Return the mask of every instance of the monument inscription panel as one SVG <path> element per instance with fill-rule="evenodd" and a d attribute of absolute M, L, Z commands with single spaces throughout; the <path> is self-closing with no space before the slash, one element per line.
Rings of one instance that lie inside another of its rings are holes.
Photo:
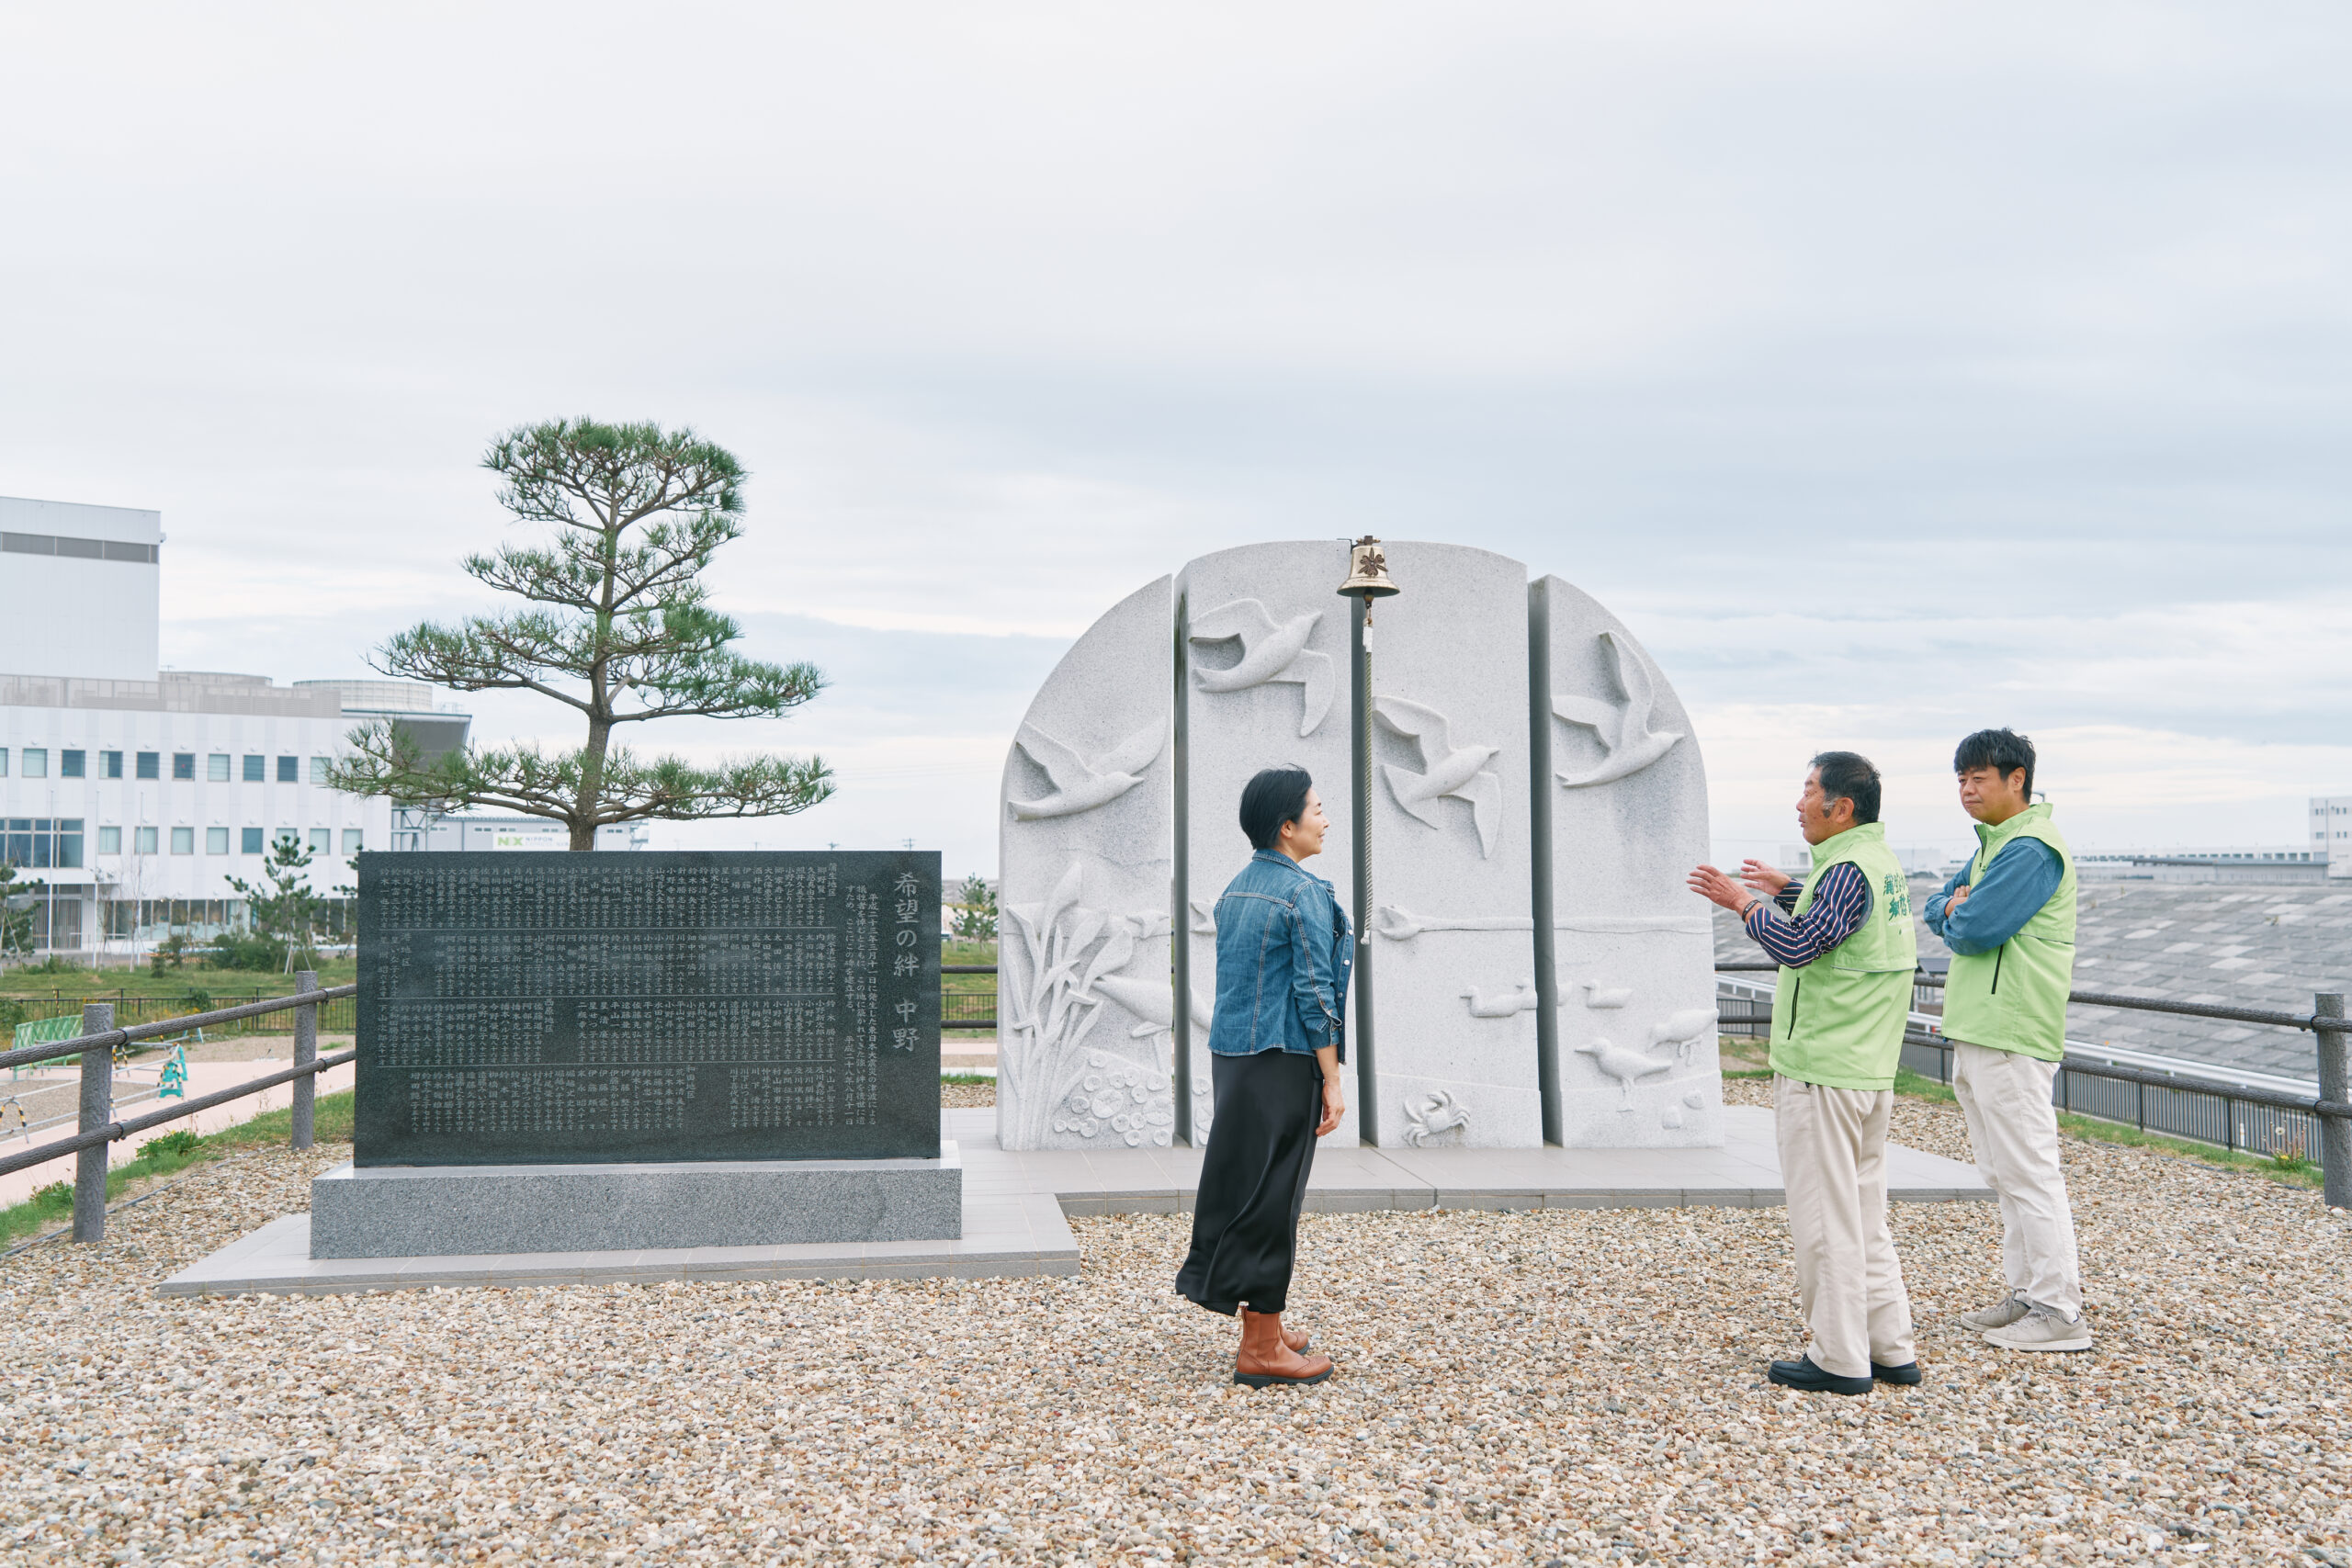
<path fill-rule="evenodd" d="M 935 852 L 399 852 L 359 856 L 359 975 L 355 1163 L 363 1167 L 938 1156 L 940 857 Z"/>

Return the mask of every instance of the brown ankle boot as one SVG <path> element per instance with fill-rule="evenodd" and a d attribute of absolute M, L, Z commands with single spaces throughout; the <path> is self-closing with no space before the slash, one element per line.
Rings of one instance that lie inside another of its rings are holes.
<path fill-rule="evenodd" d="M 1282 1341 L 1291 1352 L 1304 1354 L 1311 1346 L 1311 1332 L 1284 1327 L 1279 1332 Z"/>
<path fill-rule="evenodd" d="M 1329 1377 L 1334 1370 L 1330 1359 L 1324 1356 L 1303 1357 L 1286 1343 L 1278 1314 L 1261 1314 L 1241 1308 L 1241 1338 L 1233 1382 L 1251 1388 L 1318 1382 Z"/>

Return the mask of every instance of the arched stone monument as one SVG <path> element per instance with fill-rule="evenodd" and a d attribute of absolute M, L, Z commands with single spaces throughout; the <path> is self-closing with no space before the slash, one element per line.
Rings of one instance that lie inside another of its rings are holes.
<path fill-rule="evenodd" d="M 1403 594 L 1377 607 L 1372 686 L 1371 908 L 1364 935 L 1373 972 L 1375 1090 L 1333 1136 L 1391 1146 L 1587 1147 L 1710 1146 L 1724 1141 L 1707 913 L 1681 879 L 1707 849 L 1705 784 L 1696 736 L 1662 673 L 1619 621 L 1569 584 L 1481 549 L 1406 541 L 1385 546 Z M 1080 637 L 1037 694 L 1007 756 L 1001 814 L 999 1138 L 1010 1149 L 1166 1145 L 1176 1133 L 1177 1031 L 1190 1028 L 1193 1137 L 1204 1140 L 1210 1118 L 1206 1037 L 1214 990 L 1215 900 L 1250 852 L 1233 817 L 1242 783 L 1261 767 L 1295 761 L 1313 773 L 1335 827 L 1324 855 L 1310 863 L 1351 909 L 1351 603 L 1336 596 L 1346 552 L 1331 543 L 1272 543 L 1214 553 L 1124 599 Z M 1180 1015 L 1170 937 L 1186 942 L 1192 996 Z"/>

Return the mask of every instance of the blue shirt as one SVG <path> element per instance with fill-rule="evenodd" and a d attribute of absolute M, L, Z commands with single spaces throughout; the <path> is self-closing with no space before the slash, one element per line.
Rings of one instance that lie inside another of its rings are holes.
<path fill-rule="evenodd" d="M 1344 1004 L 1354 954 L 1351 930 L 1329 884 L 1275 850 L 1257 851 L 1217 901 L 1215 911 L 1216 941 L 1216 989 L 1207 1048 L 1215 1055 L 1247 1055 L 1275 1049 L 1307 1055 L 1330 1045 L 1345 1059 Z"/>
<path fill-rule="evenodd" d="M 2007 942 L 2048 901 L 2063 882 L 2064 867 L 2057 852 L 2040 840 L 2020 837 L 2005 845 L 1986 867 L 1984 876 L 1957 911 L 1949 911 L 1950 896 L 1967 881 L 1973 859 L 1964 864 L 1925 906 L 1925 923 L 1957 955 L 1975 955 L 1992 952 Z"/>

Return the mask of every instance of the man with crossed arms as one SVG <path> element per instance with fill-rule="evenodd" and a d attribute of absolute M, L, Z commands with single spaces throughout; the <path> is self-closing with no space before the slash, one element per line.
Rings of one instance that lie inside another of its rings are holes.
<path fill-rule="evenodd" d="M 2045 804 L 2030 804 L 2036 755 L 2030 739 L 2006 728 L 1975 732 L 1961 741 L 1953 759 L 1962 805 L 1975 820 L 1980 850 L 1924 908 L 1925 921 L 1952 950 L 1942 1024 L 1953 1053 L 1953 1085 L 1980 1171 L 1997 1196 L 2003 1224 L 2004 1300 L 1959 1318 L 1996 1346 L 2017 1351 L 2071 1352 L 2090 1349 L 2093 1337 L 2084 1314 L 2079 1258 L 2061 1158 L 2052 1087 L 2063 1055 L 2076 933 L 2076 875 L 2070 851 Z"/>

